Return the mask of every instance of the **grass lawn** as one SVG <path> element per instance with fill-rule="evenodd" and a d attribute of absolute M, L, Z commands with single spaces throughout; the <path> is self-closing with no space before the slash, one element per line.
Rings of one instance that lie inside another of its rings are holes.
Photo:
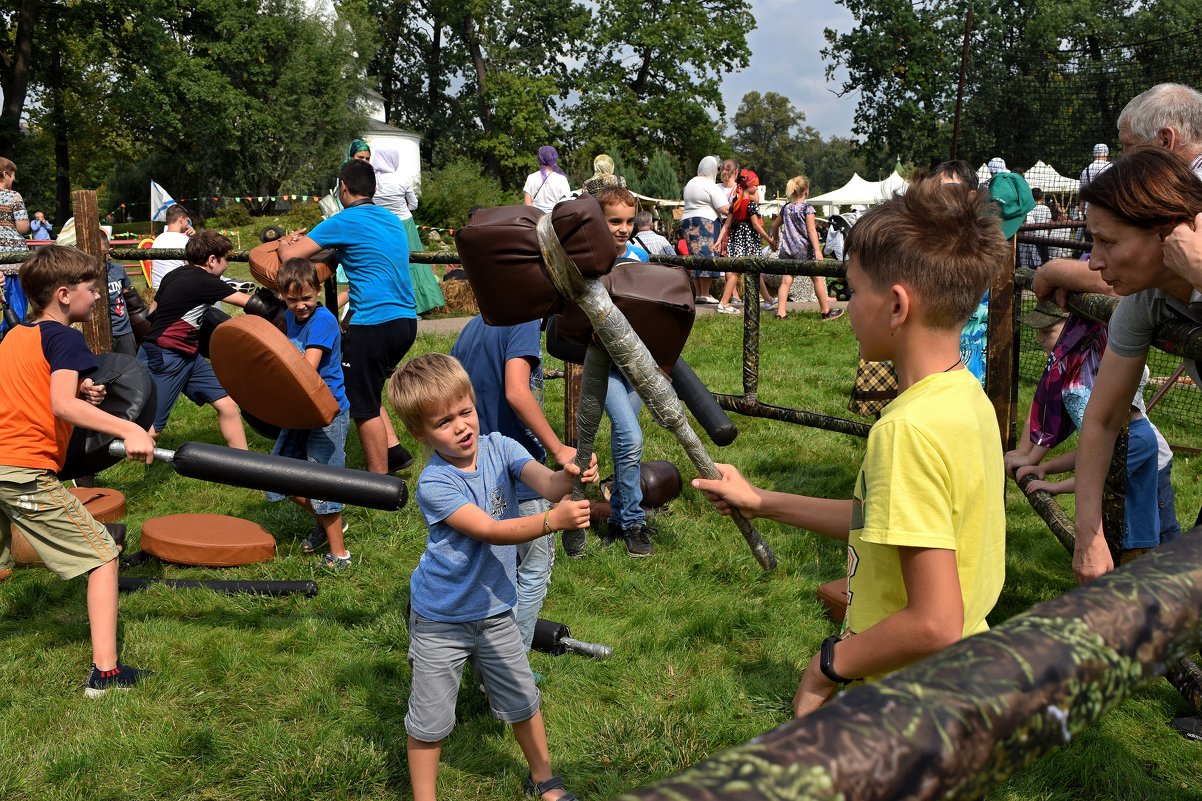
<path fill-rule="evenodd" d="M 279 539 L 276 560 L 228 571 L 145 565 L 134 574 L 200 578 L 317 579 L 321 590 L 315 599 L 272 599 L 157 588 L 121 597 L 121 654 L 126 661 L 158 672 L 141 688 L 91 702 L 82 695 L 89 653 L 83 581 L 61 582 L 45 570 L 20 569 L 0 590 L 0 799 L 391 799 L 409 796 L 403 721 L 409 687 L 405 609 L 409 576 L 423 549 L 424 532 L 415 502 L 399 513 L 350 509 L 348 543 L 357 563 L 350 573 L 326 576 L 298 545 L 310 524 L 291 504 L 268 504 L 260 493 L 181 478 L 167 466 L 126 464 L 105 471 L 100 482 L 125 492 L 132 545 L 145 518 L 184 512 L 224 513 L 259 522 Z M 654 521 L 656 557 L 637 561 L 590 538 L 587 559 L 559 558 L 542 616 L 568 624 L 577 638 L 612 645 L 610 661 L 532 654 L 533 668 L 547 676 L 541 688 L 553 764 L 580 798 L 604 798 L 654 780 L 787 721 L 800 670 L 834 626 L 823 617 L 814 589 L 846 570 L 843 545 L 763 520 L 758 525 L 781 562 L 773 574 L 763 574 L 733 526 L 688 488 Z M 1175 735 L 1167 721 L 1188 711 L 1167 682 L 1157 681 L 1102 719 L 1095 727 L 993 791 L 991 799 L 1198 799 L 1202 746 Z M 784 322 L 764 320 L 760 397 L 768 402 L 842 415 L 854 370 L 855 344 L 847 322 L 823 323 L 812 313 Z M 769 421 L 736 417 L 741 433 L 733 445 L 709 450 L 769 488 L 848 498 L 864 444 L 856 438 Z M 459 695 L 458 726 L 444 747 L 439 794 L 448 799 L 519 799 L 525 766 L 509 729 L 493 720 L 474 682 L 466 682 Z M 1073 587 L 1069 558 L 1012 485 L 1008 488 L 1008 548 L 1006 589 L 991 619 L 994 624 Z M 736 317 L 701 316 L 685 355 L 713 391 L 740 392 L 741 328 Z M 160 443 L 169 449 L 186 440 L 220 442 L 213 413 L 181 400 Z M 1199 458 L 1179 457 L 1174 468 L 1180 518 L 1190 523 L 1202 499 Z M 672 459 L 693 476 L 676 443 L 645 416 L 645 459 Z M 549 381 L 546 406 L 553 425 L 561 423 L 563 381 Z M 1174 443 L 1197 445 L 1184 425 L 1165 420 L 1165 435 Z M 451 337 L 421 336 L 413 352 L 450 349 Z M 357 437 L 348 442 L 349 465 L 363 466 Z M 605 434 L 598 441 L 603 476 L 610 474 Z M 252 436 L 252 448 L 266 451 L 271 444 Z"/>

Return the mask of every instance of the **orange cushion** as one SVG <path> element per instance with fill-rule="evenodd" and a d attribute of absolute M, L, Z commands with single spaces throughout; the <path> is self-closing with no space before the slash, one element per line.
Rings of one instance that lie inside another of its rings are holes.
<path fill-rule="evenodd" d="M 218 326 L 213 332 L 209 347 L 210 359 L 219 382 L 239 406 L 262 421 L 284 428 L 308 430 L 327 426 L 339 412 L 339 405 L 319 374 L 289 339 L 267 320 L 253 315 L 242 315 Z"/>
<path fill-rule="evenodd" d="M 828 615 L 835 623 L 842 623 L 849 603 L 847 578 L 843 577 L 820 586 L 816 593 L 825 607 Z"/>
<path fill-rule="evenodd" d="M 258 245 L 249 252 L 248 259 L 251 274 L 257 282 L 271 289 L 276 289 L 276 276 L 281 265 L 278 250 L 281 240 L 277 239 Z M 324 283 L 334 272 L 327 263 L 316 259 L 312 259 L 318 275 L 319 283 Z M 321 253 L 329 254 L 328 250 Z"/>
<path fill-rule="evenodd" d="M 81 500 L 86 508 L 96 520 L 102 523 L 116 522 L 123 518 L 126 510 L 125 497 L 122 493 L 114 489 L 98 488 L 71 488 L 67 490 Z M 44 562 L 23 535 L 18 527 L 11 526 L 13 555 L 16 562 L 22 565 L 40 565 Z"/>
<path fill-rule="evenodd" d="M 164 517 L 148 519 L 143 523 L 140 541 L 142 550 L 163 560 L 179 564 L 218 567 L 236 566 L 269 561 L 275 556 L 275 539 L 257 523 L 224 515 L 208 514 L 178 514 Z"/>

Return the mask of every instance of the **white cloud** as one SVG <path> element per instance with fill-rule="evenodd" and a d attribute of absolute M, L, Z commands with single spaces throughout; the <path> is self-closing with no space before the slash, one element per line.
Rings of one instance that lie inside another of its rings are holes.
<path fill-rule="evenodd" d="M 743 96 L 750 91 L 773 91 L 788 97 L 797 108 L 805 113 L 808 123 L 825 136 L 849 136 L 858 95 L 836 96 L 841 84 L 841 75 L 828 82 L 825 77 L 826 65 L 820 52 L 825 45 L 823 29 L 829 27 L 845 33 L 855 24 L 852 14 L 832 0 L 752 0 L 752 11 L 758 25 L 747 37 L 752 53 L 748 69 L 724 77 L 722 90 L 728 117 L 733 117 Z"/>

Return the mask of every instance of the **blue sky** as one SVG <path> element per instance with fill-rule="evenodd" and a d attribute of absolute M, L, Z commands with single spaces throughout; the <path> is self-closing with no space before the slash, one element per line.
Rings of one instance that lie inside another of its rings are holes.
<path fill-rule="evenodd" d="M 854 19 L 848 11 L 833 0 L 751 0 L 752 11 L 757 21 L 757 28 L 747 36 L 752 55 L 748 69 L 724 77 L 722 88 L 728 119 L 732 118 L 744 94 L 751 91 L 774 91 L 789 98 L 795 107 L 805 113 L 807 123 L 817 129 L 825 138 L 832 135 L 849 136 L 858 93 L 839 98 L 829 90 L 839 88 L 839 78 L 828 83 L 825 78 L 825 64 L 820 53 L 825 44 L 822 31 L 828 26 L 844 33 L 851 29 Z"/>

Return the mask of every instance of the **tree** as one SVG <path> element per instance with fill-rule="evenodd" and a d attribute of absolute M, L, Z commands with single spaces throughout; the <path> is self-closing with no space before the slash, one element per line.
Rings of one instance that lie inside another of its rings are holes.
<path fill-rule="evenodd" d="M 599 0 L 595 25 L 575 78 L 580 100 L 568 111 L 572 124 L 572 140 L 577 150 L 600 152 L 602 142 L 623 142 L 631 159 L 645 160 L 659 148 L 679 156 L 684 162 L 694 164 L 706 155 L 720 150 L 725 109 L 720 92 L 721 76 L 747 66 L 749 57 L 745 34 L 756 25 L 746 0 Z"/>
<path fill-rule="evenodd" d="M 787 181 L 804 170 L 806 166 L 801 154 L 805 142 L 819 137 L 817 131 L 805 125 L 805 115 L 796 109 L 786 97 L 771 91 L 762 95 L 756 90 L 744 95 L 734 119 L 734 152 L 739 163 L 755 170 L 762 186 L 773 187 L 782 192 Z"/>
<path fill-rule="evenodd" d="M 668 153 L 661 149 L 657 149 L 649 161 L 645 177 L 642 182 L 641 193 L 648 196 L 660 199 L 675 199 L 681 196 L 683 184 L 674 161 Z"/>
<path fill-rule="evenodd" d="M 36 0 L 20 0 L 15 12 L 0 12 L 0 37 L 7 49 L 0 50 L 0 89 L 3 93 L 3 105 L 0 109 L 0 156 L 11 158 L 15 154 L 20 132 L 19 127 L 20 120 L 27 96 L 33 57 L 33 47 L 40 3 Z"/>

